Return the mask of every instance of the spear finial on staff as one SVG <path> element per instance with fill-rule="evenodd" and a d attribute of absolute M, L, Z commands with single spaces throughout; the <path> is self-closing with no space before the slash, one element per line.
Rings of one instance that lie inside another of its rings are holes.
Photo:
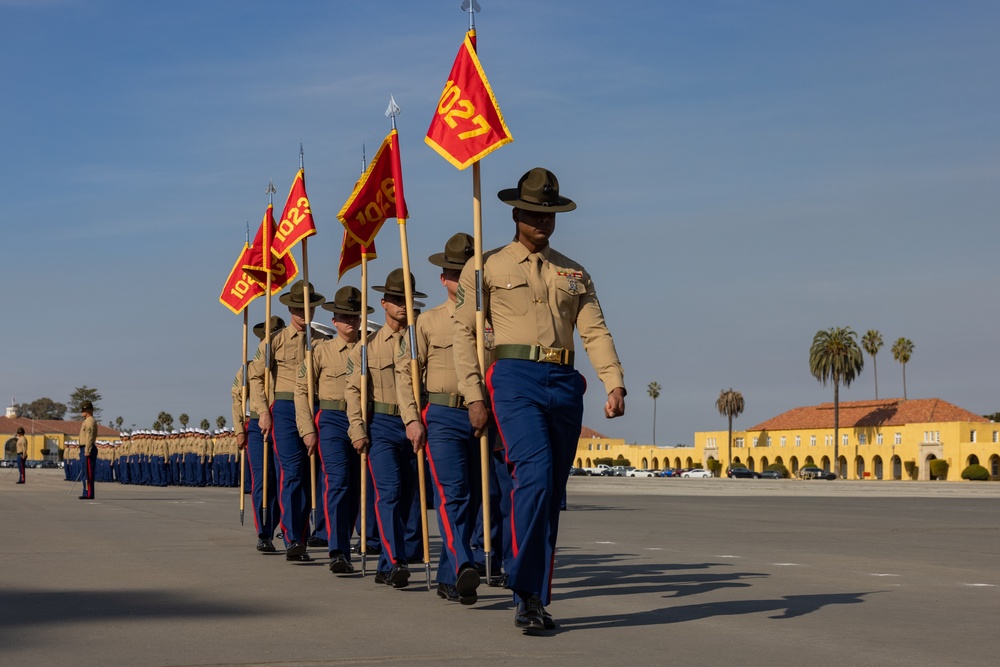
<path fill-rule="evenodd" d="M 461 7 L 462 11 L 467 11 L 469 15 L 469 30 L 475 30 L 475 23 L 474 14 L 481 11 L 481 7 L 477 0 L 463 0 Z"/>

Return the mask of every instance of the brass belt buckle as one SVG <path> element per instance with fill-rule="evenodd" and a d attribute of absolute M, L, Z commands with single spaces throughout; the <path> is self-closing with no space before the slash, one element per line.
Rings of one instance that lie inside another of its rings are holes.
<path fill-rule="evenodd" d="M 564 350 L 561 348 L 548 348 L 543 346 L 539 346 L 539 352 L 540 352 L 538 360 L 540 362 L 562 364 Z"/>

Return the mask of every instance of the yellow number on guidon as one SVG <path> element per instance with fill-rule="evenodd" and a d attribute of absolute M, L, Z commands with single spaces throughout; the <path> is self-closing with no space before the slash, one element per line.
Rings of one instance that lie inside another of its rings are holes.
<path fill-rule="evenodd" d="M 488 123 L 481 114 L 476 114 L 475 106 L 468 100 L 461 98 L 462 93 L 459 87 L 455 85 L 453 81 L 449 80 L 439 102 L 438 113 L 444 115 L 444 119 L 451 129 L 455 129 L 457 125 L 456 118 L 468 119 L 476 126 L 474 129 L 459 133 L 459 139 L 463 140 L 482 135 L 486 133 L 491 129 Z"/>

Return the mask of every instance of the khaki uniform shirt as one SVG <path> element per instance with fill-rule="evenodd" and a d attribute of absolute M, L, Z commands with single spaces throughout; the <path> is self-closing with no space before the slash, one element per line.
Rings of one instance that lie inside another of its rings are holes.
<path fill-rule="evenodd" d="M 313 357 L 314 397 L 316 401 L 337 400 L 345 400 L 349 359 L 351 351 L 357 343 L 348 343 L 342 338 L 338 336 L 333 338 L 317 341 L 313 346 Z M 304 362 L 300 364 L 295 393 L 296 421 L 299 434 L 303 436 L 316 432 L 313 412 L 308 404 L 308 380 L 306 367 Z"/>
<path fill-rule="evenodd" d="M 246 427 L 246 416 L 244 409 L 242 398 L 243 374 L 242 366 L 237 372 L 233 382 L 231 392 L 232 406 L 231 411 L 234 428 L 238 431 L 245 431 Z M 249 385 L 248 392 L 247 408 L 250 408 Z"/>
<path fill-rule="evenodd" d="M 27 455 L 28 443 L 27 438 L 23 435 L 18 435 L 16 441 L 16 455 L 19 455 L 27 459 Z"/>
<path fill-rule="evenodd" d="M 483 305 L 488 320 L 492 323 L 496 344 L 538 345 L 574 350 L 573 329 L 578 331 L 587 353 L 608 393 L 619 387 L 624 388 L 623 371 L 590 276 L 582 266 L 548 246 L 539 253 L 532 253 L 520 242 L 514 242 L 485 254 L 483 276 Z M 476 314 L 475 269 L 470 261 L 462 272 L 455 315 L 455 362 L 461 391 L 469 403 L 485 399 L 483 376 L 477 361 L 475 325 Z"/>
<path fill-rule="evenodd" d="M 272 376 L 271 388 L 275 392 L 294 392 L 300 364 L 303 363 L 306 333 L 297 331 L 293 326 L 288 326 L 272 334 L 271 350 Z M 264 367 L 265 343 L 261 341 L 249 370 L 249 383 L 252 406 L 270 406 L 271 402 L 264 392 Z M 325 336 L 312 331 L 312 341 L 324 340 Z"/>
<path fill-rule="evenodd" d="M 407 424 L 419 418 L 418 409 L 410 383 L 396 381 L 397 365 L 409 366 L 410 361 L 405 340 L 405 329 L 397 333 L 385 325 L 369 336 L 367 348 L 369 390 L 368 397 L 371 401 L 398 405 L 403 424 Z M 350 426 L 348 435 L 352 442 L 366 437 L 366 430 L 361 411 L 361 345 L 356 345 L 351 351 L 345 395 Z"/>
<path fill-rule="evenodd" d="M 93 416 L 87 416 L 84 420 L 81 425 L 79 440 L 80 446 L 85 448 L 85 455 L 89 456 L 96 446 L 97 430 L 97 424 Z"/>

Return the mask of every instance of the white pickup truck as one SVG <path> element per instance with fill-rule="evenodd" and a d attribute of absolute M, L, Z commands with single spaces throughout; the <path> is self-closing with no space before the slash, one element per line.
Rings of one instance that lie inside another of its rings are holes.
<path fill-rule="evenodd" d="M 597 466 L 588 468 L 587 467 L 581 468 L 586 476 L 599 476 L 609 474 L 603 471 L 611 471 L 612 469 L 610 465 L 604 464 L 598 464 Z"/>

